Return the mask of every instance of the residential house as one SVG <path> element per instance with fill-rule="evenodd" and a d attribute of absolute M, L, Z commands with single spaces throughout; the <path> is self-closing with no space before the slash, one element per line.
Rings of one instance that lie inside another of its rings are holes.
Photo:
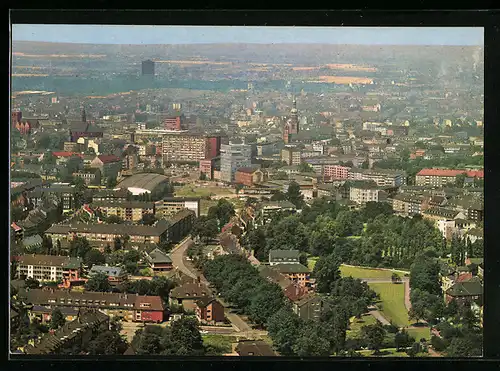
<path fill-rule="evenodd" d="M 433 220 L 436 224 L 440 221 L 445 220 L 466 219 L 466 216 L 462 212 L 447 208 L 435 207 L 431 207 L 422 212 L 423 219 Z"/>
<path fill-rule="evenodd" d="M 93 202 L 104 202 L 108 201 L 117 202 L 123 202 L 127 201 L 128 196 L 128 192 L 127 188 L 117 188 L 119 189 L 108 190 L 110 189 L 102 190 L 101 190 L 95 194 L 94 194 L 92 198 Z"/>
<path fill-rule="evenodd" d="M 459 170 L 439 169 L 422 169 L 416 176 L 416 185 L 426 185 L 436 187 L 442 187 L 450 183 L 455 183 L 457 175 L 465 174 L 467 178 L 468 177 L 474 178 L 475 177 L 480 179 L 484 178 L 484 170 L 476 171 Z"/>
<path fill-rule="evenodd" d="M 126 321 L 139 322 L 150 322 L 159 323 L 163 322 L 164 316 L 164 306 L 162 300 L 159 296 L 146 296 L 104 292 L 82 292 L 67 290 L 51 290 L 32 289 L 20 291 L 19 296 L 22 297 L 25 303 L 34 305 L 47 306 L 51 308 L 60 307 L 67 307 L 87 309 L 97 308 L 98 309 L 111 317 L 119 317 Z"/>
<path fill-rule="evenodd" d="M 294 313 L 298 315 L 302 319 L 306 321 L 311 320 L 318 320 L 321 314 L 323 307 L 323 300 L 318 294 L 311 293 L 293 302 L 292 307 Z"/>
<path fill-rule="evenodd" d="M 78 258 L 62 256 L 27 254 L 18 257 L 17 272 L 18 277 L 34 278 L 39 281 L 56 281 L 63 280 L 76 281 L 80 280 L 82 269 L 82 259 Z"/>
<path fill-rule="evenodd" d="M 260 276 L 264 278 L 268 281 L 279 285 L 282 290 L 284 294 L 290 301 L 294 302 L 302 297 L 307 294 L 308 288 L 290 280 L 286 275 L 282 274 L 268 266 L 262 265 L 258 267 Z"/>
<path fill-rule="evenodd" d="M 398 194 L 393 197 L 392 203 L 393 211 L 397 214 L 404 216 L 418 215 L 421 213 L 424 196 L 412 195 L 402 194 Z"/>
<path fill-rule="evenodd" d="M 170 294 L 170 302 L 173 304 L 182 305 L 185 310 L 195 311 L 195 301 L 204 298 L 211 296 L 211 292 L 209 288 L 199 282 L 187 282 L 173 289 Z"/>
<path fill-rule="evenodd" d="M 224 308 L 221 303 L 214 298 L 205 297 L 195 301 L 195 313 L 197 318 L 200 323 L 205 324 L 210 324 L 214 325 L 218 323 L 222 323 L 225 321 Z"/>
<path fill-rule="evenodd" d="M 57 354 L 63 349 L 69 349 L 73 346 L 77 345 L 84 346 L 92 339 L 96 337 L 99 333 L 109 328 L 109 317 L 96 309 L 91 310 L 79 313 L 77 319 L 67 323 L 61 328 L 52 333 L 52 332 L 46 334 L 36 343 L 28 345 L 24 349 L 24 354 L 34 355 Z"/>
<path fill-rule="evenodd" d="M 91 203 L 94 210 L 101 213 L 105 217 L 116 216 L 124 220 L 132 221 L 136 222 L 141 221 L 145 214 L 155 215 L 155 204 L 152 202 L 130 201 L 99 201 Z"/>
<path fill-rule="evenodd" d="M 281 212 L 290 213 L 292 214 L 296 212 L 296 208 L 295 205 L 288 201 L 267 201 L 259 204 L 257 208 L 256 219 L 257 223 L 263 225 L 268 223 L 272 221 L 273 216 L 277 213 Z"/>
<path fill-rule="evenodd" d="M 182 210 L 187 209 L 191 210 L 195 212 L 195 216 L 198 217 L 200 212 L 200 197 L 169 197 L 162 200 L 155 202 L 155 206 L 157 215 L 160 216 L 167 217 L 171 215 L 179 212 Z"/>
<path fill-rule="evenodd" d="M 120 268 L 122 267 L 107 266 L 97 265 L 93 265 L 89 272 L 89 276 L 91 277 L 97 274 L 105 274 L 108 278 L 109 283 L 112 285 L 117 285 L 122 283 L 128 279 L 128 275 L 125 269 Z"/>
<path fill-rule="evenodd" d="M 42 246 L 43 241 L 42 237 L 38 234 L 35 235 L 31 236 L 30 236 L 24 239 L 23 238 L 22 244 L 26 252 L 37 248 Z"/>
<path fill-rule="evenodd" d="M 98 168 L 101 172 L 102 180 L 106 180 L 109 178 L 116 178 L 120 172 L 122 167 L 122 161 L 119 157 L 112 155 L 100 155 L 95 157 L 93 161 L 89 164 L 91 168 Z"/>
<path fill-rule="evenodd" d="M 91 186 L 100 185 L 102 180 L 101 176 L 101 172 L 99 168 L 91 168 L 89 169 L 81 170 L 77 172 L 72 174 L 74 178 L 75 177 L 83 179 L 84 183 L 88 186 Z"/>
<path fill-rule="evenodd" d="M 299 257 L 301 253 L 297 250 L 269 250 L 269 263 L 272 267 L 273 265 L 286 263 L 287 264 L 300 264 Z"/>
<path fill-rule="evenodd" d="M 151 269 L 156 273 L 169 271 L 173 269 L 172 260 L 169 255 L 165 253 L 156 247 L 151 250 L 146 252 L 146 260 L 149 264 Z"/>
<path fill-rule="evenodd" d="M 454 299 L 461 303 L 467 302 L 471 303 L 475 303 L 480 306 L 484 305 L 483 304 L 483 285 L 478 277 L 474 277 L 470 279 L 462 282 L 457 282 L 445 292 L 445 299 L 447 303 Z"/>
<path fill-rule="evenodd" d="M 387 198 L 387 193 L 378 186 L 372 183 L 360 182 L 353 182 L 349 184 L 349 200 L 354 202 L 359 205 L 364 205 L 368 202 L 384 202 Z"/>
<path fill-rule="evenodd" d="M 276 271 L 286 276 L 293 282 L 305 287 L 310 287 L 310 270 L 302 264 L 296 264 L 284 263 L 282 264 L 277 264 L 271 267 Z"/>
<path fill-rule="evenodd" d="M 482 240 L 483 238 L 484 233 L 483 229 L 479 228 L 471 228 L 465 233 L 464 237 L 468 238 L 471 243 L 475 243 L 478 240 Z"/>
<path fill-rule="evenodd" d="M 248 167 L 243 167 L 245 168 L 240 168 L 236 170 L 235 177 L 235 183 L 241 184 L 248 187 L 252 187 L 256 185 L 261 183 L 266 180 L 264 174 L 260 169 L 256 168 Z"/>
<path fill-rule="evenodd" d="M 30 320 L 36 319 L 43 323 L 48 323 L 51 321 L 52 311 L 56 308 L 52 308 L 48 306 L 35 305 L 30 308 L 29 312 L 29 316 Z M 71 321 L 75 320 L 78 316 L 79 310 L 71 307 L 62 307 L 58 308 L 61 312 L 66 321 Z"/>

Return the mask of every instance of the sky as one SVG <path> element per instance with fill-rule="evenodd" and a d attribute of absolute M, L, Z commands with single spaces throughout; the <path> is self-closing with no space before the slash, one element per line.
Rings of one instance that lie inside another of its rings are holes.
<path fill-rule="evenodd" d="M 484 45 L 484 29 L 480 27 L 339 27 L 282 27 L 210 26 L 171 26 L 97 25 L 36 25 L 18 24 L 12 26 L 12 41 L 33 41 L 75 43 L 110 44 L 186 44 L 209 43 L 304 43 L 391 45 Z"/>

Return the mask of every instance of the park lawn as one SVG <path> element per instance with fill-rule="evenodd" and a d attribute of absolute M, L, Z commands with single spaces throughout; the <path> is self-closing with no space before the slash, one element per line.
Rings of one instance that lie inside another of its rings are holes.
<path fill-rule="evenodd" d="M 422 327 L 420 328 L 411 328 L 407 329 L 408 334 L 413 337 L 414 337 L 417 342 L 419 342 L 421 338 L 423 338 L 427 340 L 430 340 L 431 336 L 430 329 L 429 327 Z"/>
<path fill-rule="evenodd" d="M 174 194 L 175 192 L 175 196 L 188 197 L 204 197 L 214 195 L 218 195 L 220 196 L 233 194 L 232 189 L 223 188 L 215 186 L 199 186 L 191 184 L 187 184 L 180 187 L 175 187 Z"/>
<path fill-rule="evenodd" d="M 380 355 L 373 355 L 373 350 L 363 350 L 357 351 L 361 354 L 366 357 L 372 357 L 370 356 L 377 357 L 408 357 L 407 353 L 403 352 L 399 352 L 394 348 L 386 348 L 384 349 L 380 349 Z"/>
<path fill-rule="evenodd" d="M 369 285 L 380 297 L 380 301 L 378 305 L 382 314 L 387 320 L 392 321 L 396 325 L 400 327 L 405 327 L 410 325 L 408 314 L 404 301 L 404 284 L 380 283 L 370 283 Z"/>
<path fill-rule="evenodd" d="M 390 280 L 393 273 L 393 271 L 387 270 L 380 270 L 368 268 L 360 267 L 353 267 L 349 266 L 341 265 L 340 270 L 343 277 L 351 276 L 354 278 L 366 279 L 371 278 L 386 278 Z"/>
<path fill-rule="evenodd" d="M 228 336 L 218 335 L 214 335 L 210 334 L 212 335 L 202 335 L 202 337 L 204 345 L 210 345 L 219 350 L 221 354 L 231 353 L 232 349 L 232 337 Z"/>

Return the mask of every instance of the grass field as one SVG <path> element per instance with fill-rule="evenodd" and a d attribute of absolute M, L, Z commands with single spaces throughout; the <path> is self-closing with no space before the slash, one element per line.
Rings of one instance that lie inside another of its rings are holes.
<path fill-rule="evenodd" d="M 202 335 L 202 337 L 204 345 L 210 345 L 218 350 L 221 354 L 230 353 L 231 353 L 232 349 L 231 343 L 231 337 L 220 335 Z"/>
<path fill-rule="evenodd" d="M 204 197 L 214 195 L 220 196 L 233 194 L 232 190 L 228 188 L 223 188 L 215 186 L 200 186 L 192 184 L 187 184 L 180 187 L 175 187 L 175 196 L 184 197 Z"/>
<path fill-rule="evenodd" d="M 354 278 L 385 278 L 390 279 L 394 271 L 388 270 L 380 270 L 368 268 L 360 267 L 356 267 L 346 266 L 342 265 L 340 268 L 342 276 L 351 276 Z M 402 273 L 398 272 L 399 275 L 402 276 Z"/>
<path fill-rule="evenodd" d="M 424 327 L 420 328 L 415 328 L 407 329 L 408 332 L 410 336 L 414 337 L 417 342 L 422 338 L 427 339 L 425 340 L 430 340 L 431 336 L 430 329 L 429 327 Z"/>
<path fill-rule="evenodd" d="M 382 314 L 389 320 L 392 320 L 394 324 L 400 327 L 410 326 L 410 323 L 408 317 L 408 313 L 405 306 L 404 299 L 404 284 L 380 283 L 372 283 L 368 285 L 380 296 L 381 302 L 378 304 L 381 309 Z"/>

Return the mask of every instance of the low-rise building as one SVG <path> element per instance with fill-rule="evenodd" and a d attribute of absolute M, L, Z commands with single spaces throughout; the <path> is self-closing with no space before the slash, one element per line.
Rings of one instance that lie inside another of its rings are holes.
<path fill-rule="evenodd" d="M 300 264 L 299 258 L 300 254 L 299 250 L 269 250 L 269 264 L 272 266 L 285 263 L 288 264 Z"/>
<path fill-rule="evenodd" d="M 30 254 L 28 255 L 22 255 L 17 258 L 17 273 L 18 277 L 34 278 L 39 281 L 55 281 L 64 280 L 75 281 L 79 280 L 82 272 L 82 262 L 81 258 L 68 257 L 64 256 L 42 255 Z"/>
<path fill-rule="evenodd" d="M 103 181 L 109 178 L 116 178 L 120 172 L 122 168 L 122 161 L 119 157 L 112 155 L 100 155 L 95 157 L 93 161 L 89 164 L 91 168 L 98 168 L 101 172 L 101 176 Z"/>
<path fill-rule="evenodd" d="M 260 169 L 256 168 L 248 167 L 240 168 L 236 170 L 235 177 L 235 183 L 245 185 L 243 186 L 252 187 L 261 183 L 266 180 L 263 173 Z"/>
<path fill-rule="evenodd" d="M 474 171 L 460 170 L 438 169 L 422 169 L 416 176 L 416 182 L 415 182 L 417 186 L 424 186 L 424 185 L 436 187 L 441 187 L 445 186 L 450 183 L 455 183 L 457 176 L 464 174 L 466 177 L 484 179 L 484 170 Z"/>
<path fill-rule="evenodd" d="M 162 200 L 155 202 L 155 206 L 157 215 L 161 217 L 167 217 L 179 212 L 185 209 L 191 210 L 195 212 L 195 216 L 198 217 L 200 212 L 200 197 L 167 197 Z"/>
<path fill-rule="evenodd" d="M 164 306 L 162 300 L 159 296 L 148 296 L 103 292 L 85 292 L 62 290 L 53 290 L 31 289 L 18 292 L 23 301 L 27 304 L 46 306 L 51 308 L 60 307 L 66 307 L 86 309 L 97 309 L 112 317 L 118 317 L 122 318 L 126 321 L 137 322 L 152 322 L 159 323 L 163 322 L 164 316 Z"/>
<path fill-rule="evenodd" d="M 171 291 L 170 296 L 170 303 L 176 305 L 182 305 L 185 310 L 190 310 L 194 312 L 196 307 L 195 305 L 195 301 L 209 297 L 211 297 L 210 289 L 206 286 L 198 282 L 188 282 L 176 287 Z"/>
<path fill-rule="evenodd" d="M 97 274 L 104 274 L 108 277 L 108 281 L 113 285 L 120 284 L 127 280 L 128 276 L 126 271 L 120 267 L 111 266 L 93 265 L 89 272 L 89 276 L 91 277 Z"/>
<path fill-rule="evenodd" d="M 300 165 L 302 161 L 301 152 L 301 150 L 297 148 L 293 147 L 286 147 L 281 150 L 281 160 L 287 164 L 288 165 Z"/>
<path fill-rule="evenodd" d="M 296 212 L 296 207 L 291 202 L 287 201 L 267 201 L 262 203 L 258 205 L 256 215 L 256 221 L 260 224 L 266 224 L 272 221 L 273 215 L 280 212 L 290 213 L 292 214 Z"/>
<path fill-rule="evenodd" d="M 368 202 L 384 202 L 387 198 L 387 193 L 378 187 L 378 186 L 367 183 L 356 182 L 350 185 L 349 192 L 349 200 L 359 205 L 364 205 Z"/>
<path fill-rule="evenodd" d="M 290 264 L 285 263 L 281 264 L 276 264 L 271 267 L 278 272 L 288 277 L 291 281 L 296 283 L 304 287 L 310 287 L 310 270 L 302 264 Z"/>
<path fill-rule="evenodd" d="M 373 181 L 379 186 L 383 187 L 384 186 L 398 187 L 406 184 L 406 173 L 402 171 L 395 170 L 381 169 L 369 169 L 351 168 L 347 177 L 352 180 L 358 180 Z"/>
<path fill-rule="evenodd" d="M 91 203 L 91 205 L 97 213 L 101 213 L 105 217 L 116 216 L 124 220 L 138 222 L 147 214 L 155 215 L 155 203 L 151 202 L 131 201 L 122 201 L 118 202 L 110 201 L 99 201 Z"/>
<path fill-rule="evenodd" d="M 146 260 L 149 264 L 154 273 L 160 272 L 164 272 L 169 271 L 173 269 L 172 260 L 169 255 L 157 248 L 153 248 L 150 252 L 146 251 Z"/>
<path fill-rule="evenodd" d="M 323 307 L 323 301 L 321 297 L 313 293 L 311 293 L 292 303 L 292 310 L 302 319 L 306 321 L 311 320 L 319 320 Z"/>
<path fill-rule="evenodd" d="M 200 323 L 205 324 L 212 324 L 223 323 L 225 320 L 224 308 L 221 303 L 214 298 L 206 297 L 195 301 L 195 313 L 197 318 Z"/>
<path fill-rule="evenodd" d="M 83 170 L 82 170 L 72 174 L 74 178 L 75 177 L 83 179 L 84 182 L 87 186 L 92 185 L 100 185 L 102 180 L 101 177 L 101 173 L 100 169 L 96 168 L 91 169 Z"/>

